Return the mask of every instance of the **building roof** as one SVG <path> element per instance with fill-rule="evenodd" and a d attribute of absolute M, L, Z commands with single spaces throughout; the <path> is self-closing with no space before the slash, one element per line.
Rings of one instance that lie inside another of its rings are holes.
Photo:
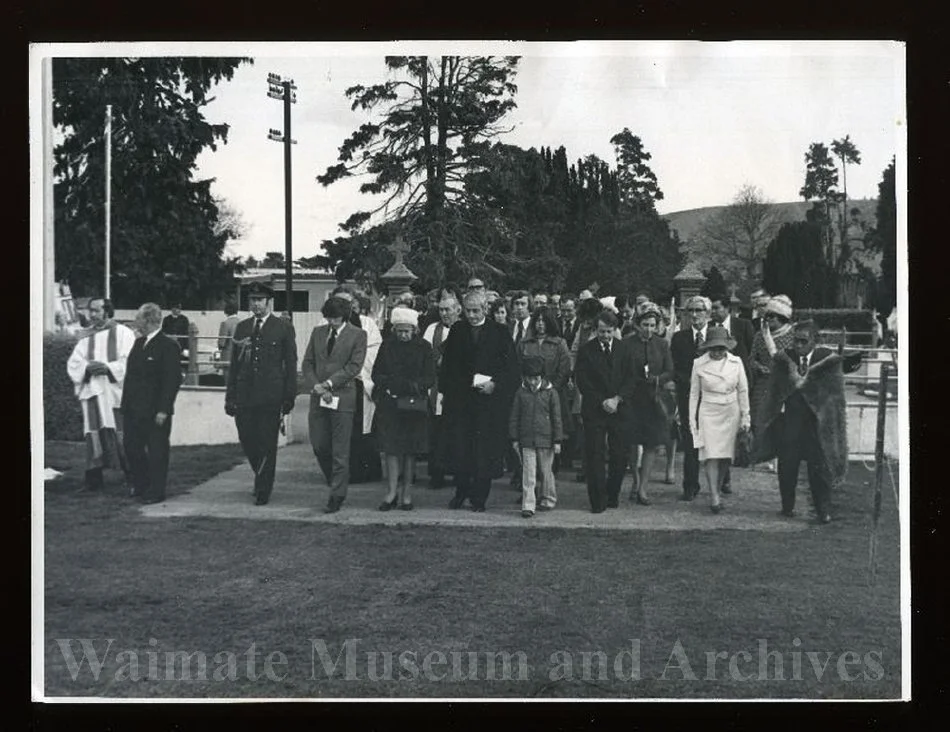
<path fill-rule="evenodd" d="M 281 268 L 250 268 L 237 275 L 237 278 L 243 282 L 257 281 L 265 279 L 283 279 L 285 275 L 285 269 Z M 292 270 L 293 278 L 296 279 L 336 280 L 334 273 L 328 270 L 320 269 L 295 267 Z"/>

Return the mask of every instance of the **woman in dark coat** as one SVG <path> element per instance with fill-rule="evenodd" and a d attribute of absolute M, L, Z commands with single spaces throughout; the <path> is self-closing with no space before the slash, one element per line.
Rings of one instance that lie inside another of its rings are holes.
<path fill-rule="evenodd" d="M 528 328 L 529 337 L 522 339 L 516 348 L 520 363 L 524 363 L 526 358 L 534 356 L 539 357 L 543 363 L 543 376 L 558 393 L 563 428 L 566 435 L 573 434 L 571 414 L 571 392 L 569 385 L 572 370 L 569 346 L 559 333 L 559 327 L 553 312 L 543 305 L 533 313 Z"/>
<path fill-rule="evenodd" d="M 651 503 L 645 491 L 651 474 L 657 446 L 667 443 L 669 432 L 669 417 L 663 410 L 660 399 L 660 391 L 673 382 L 674 371 L 669 344 L 654 334 L 663 317 L 659 309 L 654 303 L 644 303 L 637 308 L 634 318 L 638 330 L 622 341 L 622 355 L 620 363 L 621 377 L 620 395 L 622 399 L 620 409 L 630 445 L 643 445 L 643 455 L 638 477 L 636 501 L 644 506 Z"/>
<path fill-rule="evenodd" d="M 463 296 L 464 319 L 453 326 L 445 343 L 438 381 L 443 394 L 443 422 L 446 428 L 446 471 L 456 475 L 456 493 L 449 508 L 459 509 L 467 498 L 475 511 L 484 511 L 492 480 L 503 475 L 504 454 L 508 447 L 508 421 L 513 398 L 520 381 L 517 359 L 512 339 L 506 327 L 486 317 L 487 305 L 484 293 L 472 291 Z"/>
<path fill-rule="evenodd" d="M 377 405 L 376 420 L 379 448 L 386 456 L 388 488 L 387 495 L 378 508 L 385 512 L 397 506 L 403 510 L 412 510 L 411 492 L 415 469 L 416 455 L 429 452 L 428 419 L 428 390 L 435 382 L 435 367 L 432 349 L 428 342 L 418 337 L 416 311 L 398 306 L 391 313 L 392 332 L 380 348 L 372 373 L 374 385 L 373 395 Z M 418 411 L 400 408 L 397 401 L 401 397 L 411 397 L 425 408 Z M 402 485 L 397 488 L 400 474 L 404 475 Z"/>

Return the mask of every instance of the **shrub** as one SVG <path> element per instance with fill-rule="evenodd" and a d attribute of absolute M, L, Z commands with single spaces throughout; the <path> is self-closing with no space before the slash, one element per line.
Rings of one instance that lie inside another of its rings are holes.
<path fill-rule="evenodd" d="M 813 319 L 821 330 L 833 330 L 840 331 L 843 327 L 850 333 L 861 333 L 861 335 L 848 335 L 848 345 L 872 345 L 872 336 L 867 333 L 873 332 L 875 324 L 872 311 L 868 310 L 848 309 L 809 309 L 803 308 L 794 310 L 794 320 L 801 320 Z M 840 338 L 827 334 L 822 337 L 822 341 L 838 343 Z"/>
<path fill-rule="evenodd" d="M 66 371 L 67 362 L 78 339 L 74 336 L 66 334 L 45 334 L 43 345 L 43 387 L 45 440 L 58 440 L 81 441 L 83 437 L 83 422 L 81 408 L 74 392 L 74 386 Z"/>

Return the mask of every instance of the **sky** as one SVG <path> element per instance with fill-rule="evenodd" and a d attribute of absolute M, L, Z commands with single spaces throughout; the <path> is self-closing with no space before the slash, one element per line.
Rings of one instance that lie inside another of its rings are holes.
<path fill-rule="evenodd" d="M 592 153 L 614 164 L 611 137 L 626 127 L 641 138 L 665 197 L 657 207 L 663 213 L 728 203 L 743 184 L 756 184 L 768 199 L 780 202 L 798 200 L 805 173 L 804 155 L 811 142 L 829 143 L 848 134 L 861 152 L 862 164 L 848 167 L 848 190 L 852 198 L 875 197 L 881 174 L 893 156 L 905 151 L 904 46 L 893 42 L 638 42 L 506 43 L 132 44 L 85 47 L 88 55 L 238 54 L 255 58 L 254 64 L 240 67 L 232 80 L 216 87 L 205 111 L 209 121 L 230 124 L 228 142 L 198 158 L 198 177 L 215 179 L 211 190 L 239 211 L 249 230 L 229 247 L 230 254 L 246 256 L 284 250 L 284 181 L 282 145 L 267 139 L 268 128 L 283 129 L 282 103 L 266 96 L 268 72 L 295 80 L 298 101 L 292 109 L 293 232 L 295 258 L 318 254 L 321 241 L 341 235 L 338 225 L 355 211 L 373 207 L 371 198 L 357 192 L 362 179 L 348 179 L 323 188 L 315 178 L 336 161 L 339 145 L 362 123 L 379 117 L 351 109 L 343 91 L 350 85 L 379 83 L 390 76 L 382 57 L 392 54 L 502 54 L 523 56 L 515 79 L 517 108 L 504 121 L 513 129 L 499 139 L 522 147 L 565 146 L 570 162 Z"/>

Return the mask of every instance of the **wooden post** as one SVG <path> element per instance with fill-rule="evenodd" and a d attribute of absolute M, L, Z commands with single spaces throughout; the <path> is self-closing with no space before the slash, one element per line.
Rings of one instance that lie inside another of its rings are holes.
<path fill-rule="evenodd" d="M 872 529 L 871 533 L 869 551 L 869 583 L 873 585 L 876 575 L 876 556 L 877 532 L 881 510 L 882 498 L 882 487 L 885 464 L 884 447 L 885 435 L 887 391 L 890 366 L 886 363 L 881 366 L 878 395 L 875 455 L 874 500 Z"/>
<path fill-rule="evenodd" d="M 844 353 L 844 350 L 847 345 L 847 330 L 845 326 L 843 326 L 839 348 L 839 355 Z"/>
<path fill-rule="evenodd" d="M 188 367 L 186 373 L 185 384 L 196 386 L 199 382 L 198 365 L 198 328 L 197 324 L 193 322 L 189 322 L 188 345 Z"/>

